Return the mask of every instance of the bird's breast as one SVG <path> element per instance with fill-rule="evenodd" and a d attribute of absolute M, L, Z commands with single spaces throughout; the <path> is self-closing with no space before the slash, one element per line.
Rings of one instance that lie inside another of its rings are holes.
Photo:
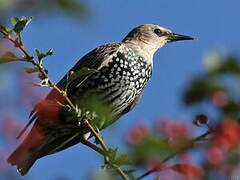
<path fill-rule="evenodd" d="M 80 93 L 85 94 L 85 97 L 95 95 L 99 97 L 105 102 L 110 105 L 114 113 L 119 113 L 123 110 L 142 92 L 152 73 L 152 66 L 148 64 L 146 60 L 142 56 L 138 55 L 128 48 L 125 48 L 113 54 L 109 57 L 105 66 L 101 68 L 98 72 L 90 77 L 83 86 Z"/>

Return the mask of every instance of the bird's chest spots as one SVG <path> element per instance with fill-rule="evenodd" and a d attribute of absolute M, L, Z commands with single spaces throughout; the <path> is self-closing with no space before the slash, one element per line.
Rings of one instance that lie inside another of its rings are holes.
<path fill-rule="evenodd" d="M 127 49 L 120 51 L 110 57 L 108 62 L 105 67 L 101 68 L 100 72 L 93 76 L 92 76 L 90 81 L 88 82 L 90 86 L 95 87 L 100 90 L 109 91 L 126 91 L 131 90 L 135 92 L 136 93 L 140 93 L 146 84 L 150 77 L 152 73 L 152 69 L 151 65 L 147 64 L 143 57 L 137 55 L 132 51 L 128 49 Z"/>

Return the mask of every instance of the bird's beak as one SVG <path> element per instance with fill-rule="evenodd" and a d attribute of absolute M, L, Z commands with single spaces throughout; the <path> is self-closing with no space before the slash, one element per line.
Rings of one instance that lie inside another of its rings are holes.
<path fill-rule="evenodd" d="M 189 36 L 183 35 L 182 35 L 174 33 L 170 33 L 172 34 L 169 34 L 168 39 L 169 42 L 172 42 L 186 40 L 193 40 L 195 39 Z"/>

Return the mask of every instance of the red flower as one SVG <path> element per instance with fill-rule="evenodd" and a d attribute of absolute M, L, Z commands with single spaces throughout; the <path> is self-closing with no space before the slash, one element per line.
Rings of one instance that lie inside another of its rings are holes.
<path fill-rule="evenodd" d="M 209 164 L 213 166 L 219 166 L 223 163 L 225 155 L 228 155 L 226 154 L 240 143 L 240 125 L 235 121 L 229 119 L 225 119 L 217 128 L 212 141 L 212 147 L 208 150 L 207 157 Z"/>
<path fill-rule="evenodd" d="M 218 146 L 213 146 L 215 147 L 211 147 L 208 151 L 207 156 L 208 163 L 213 166 L 219 166 L 223 164 L 224 158 L 224 153 L 221 148 L 216 147 Z"/>
<path fill-rule="evenodd" d="M 144 136 L 145 138 L 148 133 L 148 129 L 146 125 L 144 124 L 137 124 L 139 125 L 135 125 L 133 128 L 132 127 L 128 133 L 127 138 L 127 142 L 130 144 L 136 144 L 140 142 L 142 139 L 143 141 Z"/>
<path fill-rule="evenodd" d="M 218 147 L 222 149 L 225 152 L 230 150 L 240 143 L 240 126 L 236 121 L 230 120 L 224 120 L 222 124 L 221 123 L 217 129 L 216 128 L 216 133 L 213 140 L 213 145 Z"/>
<path fill-rule="evenodd" d="M 165 119 L 160 121 L 159 121 L 157 125 L 157 130 L 162 134 L 170 138 L 175 140 L 178 139 L 189 139 L 189 136 L 190 138 L 192 133 L 189 127 L 186 123 L 182 122 L 177 122 L 169 119 Z"/>

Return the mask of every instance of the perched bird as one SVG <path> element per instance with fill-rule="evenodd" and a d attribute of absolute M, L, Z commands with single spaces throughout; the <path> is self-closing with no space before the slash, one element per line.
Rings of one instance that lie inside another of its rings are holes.
<path fill-rule="evenodd" d="M 94 123 L 100 130 L 112 124 L 123 115 L 131 110 L 136 104 L 142 95 L 144 88 L 151 76 L 153 67 L 153 56 L 156 51 L 167 43 L 184 40 L 193 40 L 192 37 L 177 34 L 165 28 L 152 24 L 144 24 L 133 29 L 121 42 L 108 44 L 98 47 L 87 54 L 70 70 L 73 74 L 84 68 L 95 69 L 94 73 L 79 76 L 68 82 L 69 73 L 56 85 L 61 89 L 66 89 L 69 99 L 81 109 L 89 110 L 91 112 L 96 112 L 97 117 Z M 25 139 L 16 150 L 12 153 L 8 159 L 8 163 L 16 166 L 21 175 L 25 175 L 29 170 L 37 159 L 63 150 L 80 142 L 83 137 L 86 139 L 90 137 L 86 128 L 76 123 L 77 121 L 72 120 L 61 104 L 66 103 L 61 95 L 53 89 L 45 99 L 36 106 L 31 114 L 31 118 L 29 125 L 34 122 L 33 127 Z"/>

